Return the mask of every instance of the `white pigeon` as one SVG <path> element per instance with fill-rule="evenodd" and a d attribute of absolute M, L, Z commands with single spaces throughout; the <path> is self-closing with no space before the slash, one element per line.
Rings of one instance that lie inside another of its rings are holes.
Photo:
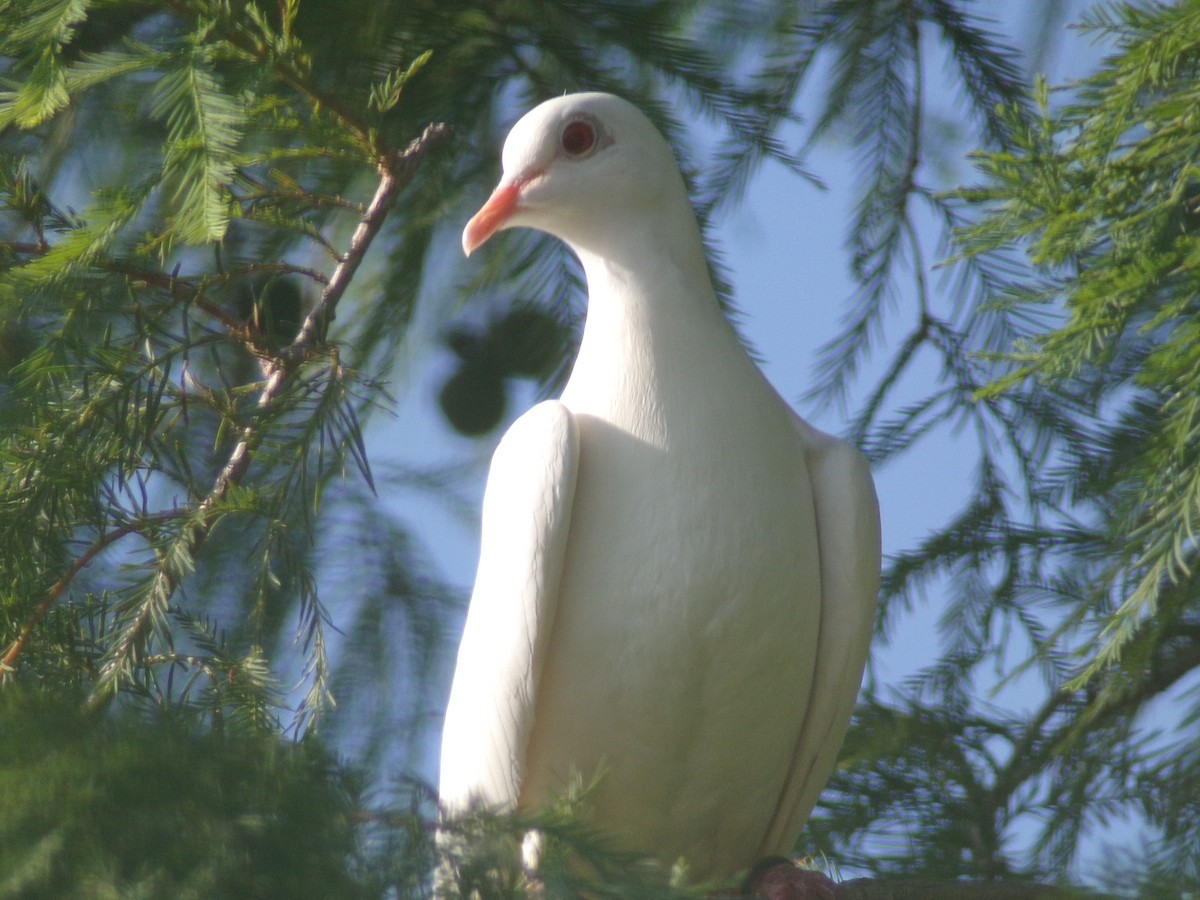
<path fill-rule="evenodd" d="M 867 463 L 856 450 L 808 425 L 788 408 L 744 351 L 718 305 L 682 177 L 668 145 L 646 116 L 626 101 L 603 93 L 580 93 L 546 101 L 520 119 L 506 139 L 501 183 L 462 234 L 468 255 L 499 229 L 530 226 L 562 239 L 581 260 L 590 294 L 582 345 L 561 399 L 542 402 L 515 421 L 495 451 L 483 503 L 481 555 L 443 729 L 440 798 L 450 814 L 475 805 L 530 811 L 562 794 L 572 776 L 600 780 L 586 807 L 591 821 L 626 847 L 672 863 L 685 858 L 692 880 L 724 877 L 792 847 L 835 763 L 862 677 L 874 612 L 880 561 L 878 507 Z"/>

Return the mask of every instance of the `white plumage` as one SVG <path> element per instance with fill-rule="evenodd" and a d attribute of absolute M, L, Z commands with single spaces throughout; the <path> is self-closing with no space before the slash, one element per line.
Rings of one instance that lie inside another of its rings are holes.
<path fill-rule="evenodd" d="M 684 856 L 695 878 L 722 877 L 792 847 L 833 767 L 854 703 L 867 652 L 879 572 L 879 524 L 874 488 L 863 456 L 795 417 L 747 356 L 719 309 L 682 179 L 668 145 L 643 113 L 618 97 L 592 93 L 565 96 L 539 105 L 514 126 L 504 146 L 502 183 L 463 232 L 468 254 L 501 227 L 534 227 L 561 238 L 581 258 L 590 294 L 580 354 L 560 400 L 542 402 L 515 422 L 495 452 L 484 501 L 481 556 L 444 726 L 439 794 L 450 813 L 476 802 L 501 808 L 533 808 L 562 789 L 571 775 L 604 775 L 589 807 L 594 822 L 628 847 L 670 862 Z"/>

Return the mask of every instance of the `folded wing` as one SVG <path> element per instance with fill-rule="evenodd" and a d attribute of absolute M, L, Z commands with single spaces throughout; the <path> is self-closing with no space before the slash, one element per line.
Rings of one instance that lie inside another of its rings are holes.
<path fill-rule="evenodd" d="M 866 459 L 854 448 L 818 431 L 797 418 L 797 427 L 806 450 L 816 512 L 821 588 L 821 610 L 814 679 L 802 730 L 776 813 L 761 849 L 761 856 L 787 853 L 814 807 L 834 767 L 854 707 L 867 655 L 876 605 L 881 556 L 878 502 Z"/>
<path fill-rule="evenodd" d="M 498 446 L 491 465 L 482 510 L 481 554 L 443 730 L 439 794 L 447 812 L 461 811 L 473 803 L 500 808 L 514 808 L 520 792 L 525 752 L 533 719 L 539 679 L 553 623 L 571 513 L 579 455 L 579 432 L 572 414 L 558 401 L 546 401 L 534 407 L 515 422 Z"/>

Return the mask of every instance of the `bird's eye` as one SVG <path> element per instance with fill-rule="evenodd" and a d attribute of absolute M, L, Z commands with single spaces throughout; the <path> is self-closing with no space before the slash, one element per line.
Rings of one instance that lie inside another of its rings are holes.
<path fill-rule="evenodd" d="M 593 126 L 585 121 L 573 121 L 565 126 L 560 139 L 562 148 L 567 155 L 576 157 L 584 155 L 593 148 L 596 142 L 596 135 Z"/>

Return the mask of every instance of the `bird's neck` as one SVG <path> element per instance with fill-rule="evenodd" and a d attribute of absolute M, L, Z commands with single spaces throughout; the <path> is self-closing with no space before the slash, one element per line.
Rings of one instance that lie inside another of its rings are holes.
<path fill-rule="evenodd" d="M 659 419 L 666 411 L 650 407 L 685 393 L 697 369 L 742 351 L 719 306 L 703 255 L 699 233 L 689 209 L 685 227 L 678 223 L 656 228 L 654 221 L 613 235 L 601 246 L 575 247 L 585 270 L 589 295 L 587 315 L 581 347 L 562 400 L 574 410 L 615 421 L 627 416 L 647 421 Z M 649 433 L 659 430 L 657 426 L 646 426 Z"/>
<path fill-rule="evenodd" d="M 720 317 L 720 310 L 703 253 L 700 230 L 685 198 L 653 215 L 634 216 L 592 233 L 586 242 L 573 242 L 572 246 L 583 265 L 589 292 L 588 327 L 603 325 L 611 319 L 633 319 L 650 335 L 695 320 Z"/>

